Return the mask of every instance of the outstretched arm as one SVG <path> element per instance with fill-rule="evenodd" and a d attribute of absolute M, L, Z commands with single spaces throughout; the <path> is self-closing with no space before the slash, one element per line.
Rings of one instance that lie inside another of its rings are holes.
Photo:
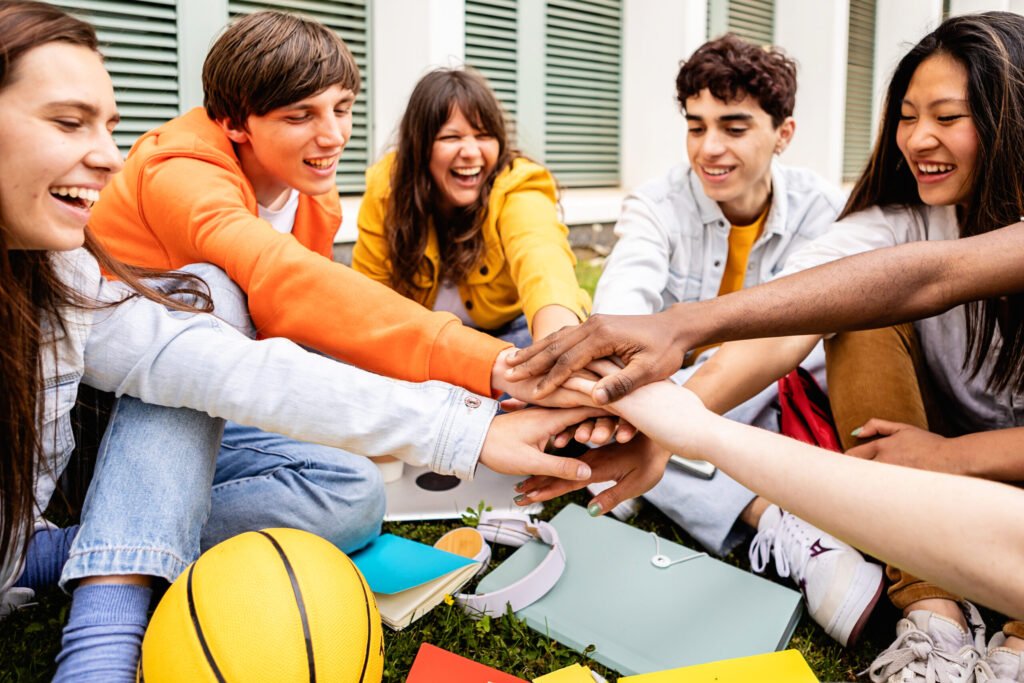
<path fill-rule="evenodd" d="M 1024 617 L 1024 587 L 1018 579 L 1024 556 L 1024 528 L 1011 522 L 988 525 L 965 534 L 962 509 L 946 504 L 950 500 L 969 500 L 977 518 L 1013 520 L 1024 514 L 1024 493 L 1014 487 L 983 480 L 866 461 L 829 452 L 787 438 L 713 415 L 687 390 L 664 382 L 652 384 L 613 405 L 613 409 L 669 450 L 682 454 L 707 458 L 744 485 L 799 516 L 875 556 L 941 586 L 1019 619 Z"/>
<path fill-rule="evenodd" d="M 548 393 L 593 359 L 615 355 L 626 362 L 626 368 L 598 382 L 593 398 L 600 404 L 619 398 L 635 388 L 673 373 L 687 350 L 710 343 L 764 337 L 833 332 L 884 326 L 934 315 L 961 303 L 1024 291 L 1024 269 L 1020 268 L 1019 257 L 1024 251 L 1024 222 L 981 235 L 959 240 L 915 242 L 855 255 L 745 290 L 706 301 L 678 304 L 654 316 L 595 316 L 576 329 L 559 332 L 512 356 L 510 379 L 541 376 L 537 389 L 539 396 Z"/>

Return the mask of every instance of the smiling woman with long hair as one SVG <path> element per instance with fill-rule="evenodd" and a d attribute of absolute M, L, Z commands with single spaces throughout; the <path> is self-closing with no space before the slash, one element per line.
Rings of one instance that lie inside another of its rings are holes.
<path fill-rule="evenodd" d="M 414 89 L 399 127 L 397 147 L 367 171 L 367 187 L 359 214 L 359 236 L 353 252 L 353 268 L 430 308 L 453 312 L 466 323 L 523 346 L 533 337 L 538 339 L 566 325 L 576 325 L 589 314 L 590 298 L 577 284 L 573 268 L 575 260 L 567 240 L 568 231 L 558 218 L 557 187 L 549 171 L 523 156 L 511 146 L 501 105 L 484 79 L 472 69 L 436 69 L 422 78 Z"/>

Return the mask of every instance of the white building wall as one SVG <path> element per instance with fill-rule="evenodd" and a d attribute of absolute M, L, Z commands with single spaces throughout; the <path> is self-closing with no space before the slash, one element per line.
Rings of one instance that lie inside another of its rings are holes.
<path fill-rule="evenodd" d="M 798 62 L 798 87 L 795 111 L 796 129 L 793 141 L 782 157 L 787 164 L 811 168 L 835 184 L 841 183 L 842 172 L 849 0 L 822 1 L 818 0 L 776 0 L 775 42 Z"/>

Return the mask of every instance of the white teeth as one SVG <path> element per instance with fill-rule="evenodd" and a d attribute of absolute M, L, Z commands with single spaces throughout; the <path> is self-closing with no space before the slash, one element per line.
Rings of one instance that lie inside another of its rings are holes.
<path fill-rule="evenodd" d="M 704 171 L 707 175 L 716 176 L 720 176 L 724 175 L 728 173 L 733 169 L 729 168 L 714 168 L 702 167 Z"/>
<path fill-rule="evenodd" d="M 482 169 L 481 165 L 476 167 L 462 168 L 453 168 L 452 172 L 460 176 L 468 177 L 478 175 Z"/>
<path fill-rule="evenodd" d="M 73 186 L 60 186 L 49 189 L 52 195 L 71 197 L 70 198 L 83 200 L 89 208 L 98 200 L 100 193 L 97 189 Z"/>
<path fill-rule="evenodd" d="M 318 169 L 324 169 L 329 168 L 333 165 L 335 161 L 333 157 L 325 159 L 308 159 L 304 160 L 304 163 Z"/>
<path fill-rule="evenodd" d="M 955 165 L 945 164 L 918 163 L 917 165 L 920 172 L 925 173 L 944 173 L 949 172 L 955 169 Z"/>

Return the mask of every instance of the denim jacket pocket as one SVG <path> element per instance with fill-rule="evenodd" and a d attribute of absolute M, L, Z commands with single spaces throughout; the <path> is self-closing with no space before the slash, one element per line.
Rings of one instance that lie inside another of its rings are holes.
<path fill-rule="evenodd" d="M 43 450 L 51 456 L 52 464 L 59 469 L 75 446 L 70 414 L 77 398 L 77 391 L 80 377 L 73 372 L 46 379 L 44 383 L 42 421 L 40 436 Z"/>

